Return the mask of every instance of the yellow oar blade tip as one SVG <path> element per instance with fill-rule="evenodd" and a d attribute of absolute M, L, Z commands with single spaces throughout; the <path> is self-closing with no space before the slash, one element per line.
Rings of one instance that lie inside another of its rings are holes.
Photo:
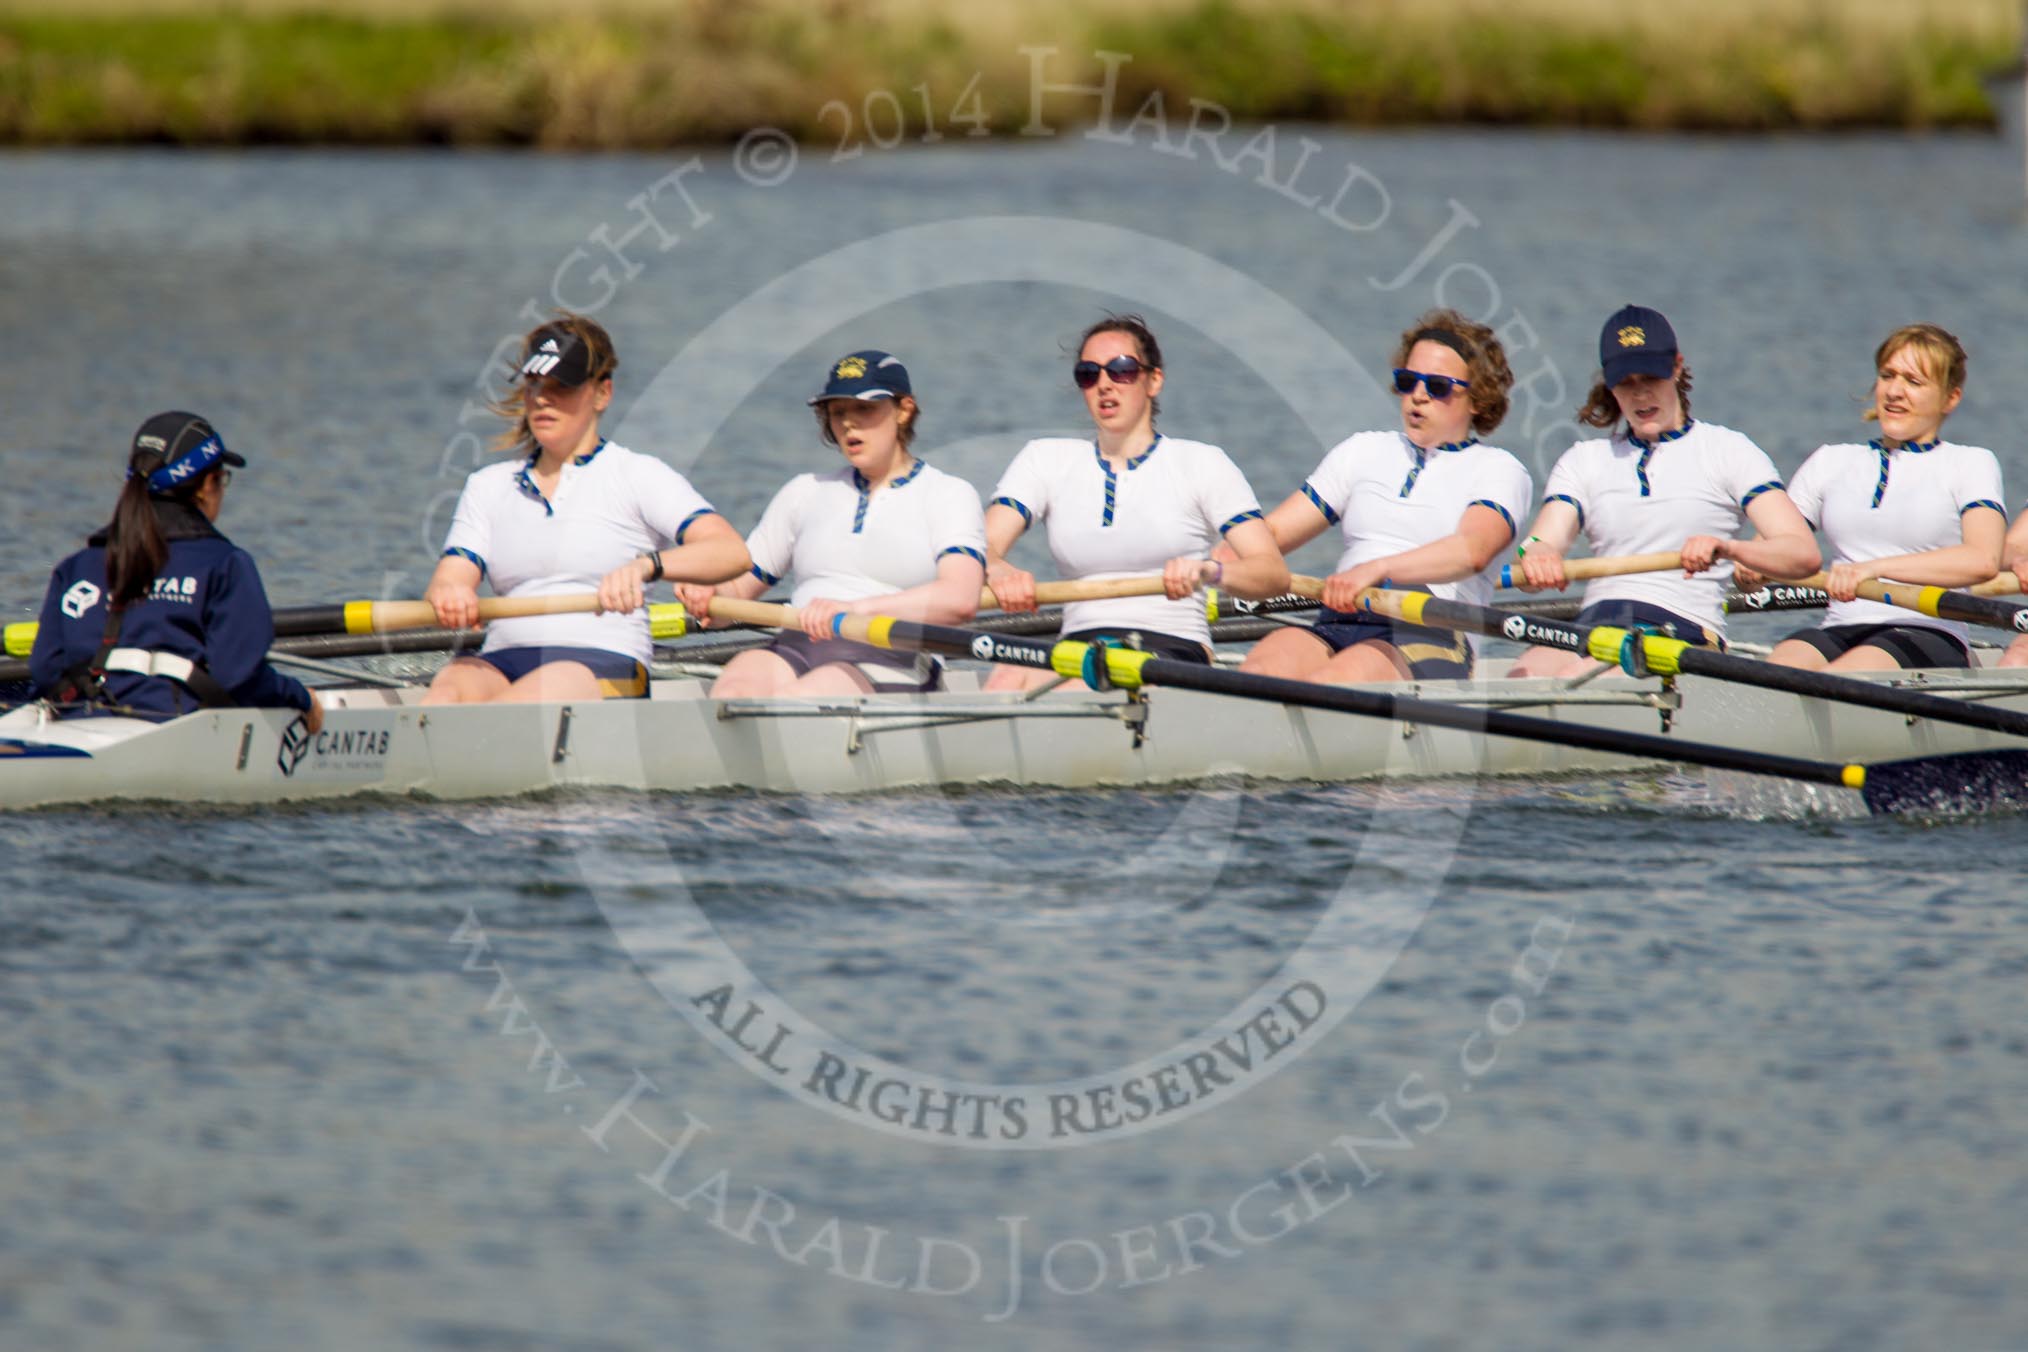
<path fill-rule="evenodd" d="M 1861 790 L 1865 787 L 1866 775 L 1866 766 L 1853 764 L 1844 767 L 1842 773 L 1842 780 L 1845 787 L 1855 790 Z"/>

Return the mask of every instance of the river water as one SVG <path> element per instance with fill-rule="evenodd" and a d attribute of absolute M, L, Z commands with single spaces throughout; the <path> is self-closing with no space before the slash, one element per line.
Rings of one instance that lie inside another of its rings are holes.
<path fill-rule="evenodd" d="M 171 805 L 35 812 L 0 822 L 10 880 L 0 902 L 0 1344 L 13 1348 L 1252 1346 L 1414 1348 L 1998 1348 L 2028 1345 L 2022 1253 L 2028 1084 L 2021 817 L 1887 824 L 1802 810 L 1782 793 L 1690 779 L 1273 787 L 1218 781 L 1161 792 L 658 796 L 584 792 L 476 805 L 386 800 L 243 812 Z M 1497 318 L 1527 389 L 1498 437 L 1542 475 L 1567 443 L 1599 319 L 1628 300 L 1668 312 L 1694 368 L 1696 413 L 1751 433 L 1789 473 L 1818 442 L 1855 436 L 1877 338 L 1914 318 L 1943 322 L 1972 352 L 1971 389 L 1951 433 L 1998 452 L 2018 505 L 2028 460 L 2008 390 L 2028 363 L 2027 253 L 2014 155 L 1983 138 L 1720 141 L 1552 135 L 1307 133 L 1166 154 L 1147 125 L 1122 144 L 1072 137 L 783 157 L 768 145 L 699 157 L 98 152 L 0 158 L 0 290 L 7 320 L 0 594 L 11 620 L 33 613 L 48 567 L 108 510 L 131 428 L 159 407 L 193 407 L 248 456 L 221 524 L 259 558 L 277 604 L 417 592 L 488 423 L 478 403 L 495 344 L 554 303 L 597 308 L 622 347 L 615 439 L 668 456 L 742 527 L 789 474 L 825 463 L 802 402 L 839 352 L 880 345 L 907 359 L 926 412 L 924 450 L 983 489 L 1026 437 L 1079 429 L 1066 345 L 1103 306 L 1149 312 L 1168 350 L 1162 426 L 1230 447 L 1272 503 L 1340 436 L 1390 417 L 1376 383 L 1395 332 L 1439 298 Z"/>

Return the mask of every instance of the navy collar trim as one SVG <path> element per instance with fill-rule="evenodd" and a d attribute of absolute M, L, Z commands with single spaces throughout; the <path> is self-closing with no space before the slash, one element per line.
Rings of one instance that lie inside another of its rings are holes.
<path fill-rule="evenodd" d="M 1876 452 L 1878 460 L 1878 476 L 1869 507 L 1876 510 L 1881 506 L 1889 484 L 1892 452 L 1883 440 L 1875 439 L 1868 444 Z M 1892 449 L 1906 451 L 1912 454 L 1922 454 L 1932 451 L 1942 444 L 1941 436 L 1927 443 L 1906 443 Z"/>
<path fill-rule="evenodd" d="M 533 480 L 531 472 L 540 459 L 540 449 L 530 453 L 515 476 L 515 483 L 524 494 L 542 503 L 547 516 L 554 516 L 554 506 Z M 591 450 L 572 459 L 571 464 L 575 466 L 583 466 L 591 463 L 608 444 L 607 439 L 601 438 Z"/>
<path fill-rule="evenodd" d="M 856 467 L 851 467 L 852 480 L 859 493 L 852 530 L 852 534 L 862 534 L 874 487 Z M 918 457 L 913 466 L 904 474 L 889 481 L 887 488 L 891 491 L 905 486 L 918 476 L 927 462 Z"/>
<path fill-rule="evenodd" d="M 1479 443 L 1479 437 L 1473 436 L 1462 441 L 1442 443 L 1435 447 L 1426 449 L 1417 445 L 1403 433 L 1401 439 L 1412 455 L 1413 462 L 1397 497 L 1404 498 L 1409 496 L 1425 466 L 1428 454 L 1435 453 L 1456 453 Z"/>
<path fill-rule="evenodd" d="M 1634 436 L 1629 432 L 1626 438 L 1630 444 L 1646 452 L 1650 452 L 1660 445 L 1680 438 L 1688 434 L 1695 426 L 1694 418 L 1686 418 L 1683 427 L 1661 434 L 1651 442 Z"/>

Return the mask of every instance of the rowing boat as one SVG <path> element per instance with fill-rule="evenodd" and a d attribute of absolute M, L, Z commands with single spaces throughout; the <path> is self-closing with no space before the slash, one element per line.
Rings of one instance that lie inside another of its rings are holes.
<path fill-rule="evenodd" d="M 1039 699 L 979 692 L 974 671 L 953 670 L 950 690 L 927 696 L 712 701 L 699 678 L 658 679 L 650 699 L 571 704 L 421 706 L 419 689 L 324 688 L 325 727 L 312 737 L 293 710 L 208 710 L 160 724 L 119 717 L 51 720 L 33 705 L 0 717 L 0 810 L 117 799 L 255 804 L 369 793 L 421 794 L 450 799 L 509 796 L 561 787 L 678 791 L 742 789 L 825 794 L 990 783 L 1067 787 L 1174 784 L 1218 776 L 1307 781 L 1607 772 L 1643 764 L 1623 756 L 1406 722 L 1396 724 L 1180 689 L 1058 693 Z M 1469 708 L 1518 710 L 1561 722 L 1809 758 L 1872 761 L 2021 746 L 2004 734 L 1693 676 L 1638 679 L 1615 673 L 1576 686 L 1557 680 L 1429 682 L 1371 688 Z M 1858 677 L 2028 712 L 2028 669 L 1898 672 Z"/>

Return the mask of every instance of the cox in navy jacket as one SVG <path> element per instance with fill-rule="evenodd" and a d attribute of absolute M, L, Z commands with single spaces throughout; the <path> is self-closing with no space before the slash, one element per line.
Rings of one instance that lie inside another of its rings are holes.
<path fill-rule="evenodd" d="M 253 558 L 226 539 L 194 506 L 172 499 L 152 502 L 168 546 L 167 561 L 146 596 L 130 604 L 123 613 L 116 646 L 172 654 L 200 662 L 239 706 L 310 708 L 311 696 L 302 683 L 275 670 L 265 658 L 274 637 L 273 616 Z M 53 569 L 31 658 L 31 678 L 39 696 L 56 694 L 66 670 L 97 655 L 107 626 L 104 531 Z M 168 677 L 109 670 L 103 681 L 108 702 L 120 708 L 80 708 L 79 714 L 127 712 L 164 718 L 194 711 L 203 703 L 182 684 Z"/>

